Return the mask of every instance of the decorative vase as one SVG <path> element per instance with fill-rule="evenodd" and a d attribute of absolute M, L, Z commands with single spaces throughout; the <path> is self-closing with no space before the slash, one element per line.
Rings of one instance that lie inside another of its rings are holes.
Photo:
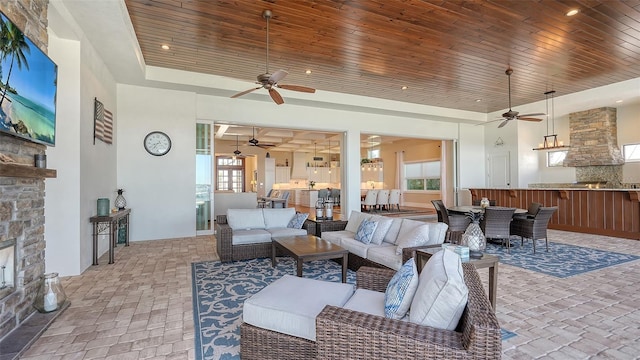
<path fill-rule="evenodd" d="M 480 202 L 480 204 L 481 208 L 485 208 L 489 206 L 490 206 L 490 202 L 487 197 L 483 197 Z"/>
<path fill-rule="evenodd" d="M 58 273 L 48 273 L 43 276 L 40 283 L 33 306 L 41 313 L 46 313 L 54 311 L 60 308 L 66 300 L 66 295 L 59 281 Z"/>
<path fill-rule="evenodd" d="M 109 214 L 109 209 L 110 207 L 108 198 L 99 198 L 97 201 L 97 215 L 100 216 L 108 216 Z"/>
<path fill-rule="evenodd" d="M 120 210 L 124 210 L 126 206 L 126 200 L 122 194 L 123 194 L 124 190 L 123 189 L 119 189 L 118 188 L 117 193 L 118 194 L 115 200 L 114 205 Z"/>
<path fill-rule="evenodd" d="M 479 224 L 481 217 L 481 213 L 474 213 L 467 215 L 471 218 L 472 222 L 470 223 L 462 236 L 462 245 L 469 247 L 469 257 L 471 258 L 478 259 L 482 258 L 484 251 L 486 247 L 486 238 Z"/>

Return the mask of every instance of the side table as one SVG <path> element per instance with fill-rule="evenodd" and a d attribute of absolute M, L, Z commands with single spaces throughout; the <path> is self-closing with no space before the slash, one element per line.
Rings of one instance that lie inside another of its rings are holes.
<path fill-rule="evenodd" d="M 323 231 L 335 231 L 344 230 L 347 224 L 347 220 L 341 220 L 335 216 L 333 220 L 318 220 L 314 218 L 309 218 L 305 220 L 304 227 L 310 235 L 314 235 L 320 238 Z"/>
<path fill-rule="evenodd" d="M 132 209 L 124 209 L 105 216 L 94 216 L 89 219 L 93 226 L 93 265 L 98 265 L 98 235 L 108 229 L 109 237 L 109 264 L 114 264 L 114 250 L 117 240 L 118 224 L 120 219 L 123 219 L 126 231 L 125 242 L 125 246 L 129 246 L 129 216 Z"/>
<path fill-rule="evenodd" d="M 493 309 L 496 310 L 497 285 L 498 279 L 498 272 L 499 256 L 491 255 L 485 253 L 481 259 L 477 259 L 469 258 L 469 260 L 465 260 L 462 262 L 468 262 L 473 264 L 477 269 L 484 268 L 489 268 L 489 299 Z M 442 247 L 430 247 L 432 248 L 417 249 L 415 253 L 416 266 L 421 270 L 429 258 L 438 251 L 442 251 Z"/>

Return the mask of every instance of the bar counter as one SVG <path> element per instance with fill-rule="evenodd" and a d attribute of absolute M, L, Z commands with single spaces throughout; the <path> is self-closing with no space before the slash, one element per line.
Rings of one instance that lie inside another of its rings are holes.
<path fill-rule="evenodd" d="M 496 201 L 498 206 L 503 206 L 527 209 L 531 202 L 537 202 L 547 206 L 557 206 L 558 208 L 550 220 L 549 228 L 553 229 L 601 235 L 640 240 L 640 189 L 591 189 L 553 188 L 503 189 L 470 189 L 473 200 L 480 200 L 483 196 Z"/>

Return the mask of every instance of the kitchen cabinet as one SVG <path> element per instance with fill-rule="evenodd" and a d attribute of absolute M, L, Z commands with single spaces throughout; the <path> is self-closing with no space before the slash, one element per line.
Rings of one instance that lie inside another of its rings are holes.
<path fill-rule="evenodd" d="M 308 177 L 309 181 L 314 181 L 317 183 L 330 183 L 331 181 L 331 177 L 328 171 L 329 171 L 329 167 L 308 167 L 307 169 Z"/>
<path fill-rule="evenodd" d="M 338 184 L 341 182 L 340 169 L 339 167 L 335 167 L 331 169 L 330 180 L 331 183 Z"/>
<path fill-rule="evenodd" d="M 276 166 L 275 171 L 275 183 L 289 183 L 291 178 L 291 168 L 287 166 Z"/>

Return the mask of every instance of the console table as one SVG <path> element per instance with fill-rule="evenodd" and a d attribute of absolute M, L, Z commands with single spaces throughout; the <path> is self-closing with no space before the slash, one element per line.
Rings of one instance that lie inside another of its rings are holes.
<path fill-rule="evenodd" d="M 341 220 L 339 214 L 335 214 L 333 219 L 329 220 L 319 220 L 314 217 L 316 216 L 311 216 L 307 219 L 306 219 L 303 227 L 307 230 L 310 235 L 314 235 L 320 238 L 323 231 L 335 231 L 344 230 L 347 224 L 347 220 Z"/>
<path fill-rule="evenodd" d="M 94 216 L 90 218 L 90 221 L 93 225 L 93 265 L 98 265 L 98 235 L 106 230 L 109 232 L 109 264 L 114 264 L 114 249 L 116 245 L 118 226 L 119 220 L 123 219 L 126 234 L 125 239 L 125 246 L 129 246 L 129 216 L 132 209 L 125 209 L 102 216 Z"/>

